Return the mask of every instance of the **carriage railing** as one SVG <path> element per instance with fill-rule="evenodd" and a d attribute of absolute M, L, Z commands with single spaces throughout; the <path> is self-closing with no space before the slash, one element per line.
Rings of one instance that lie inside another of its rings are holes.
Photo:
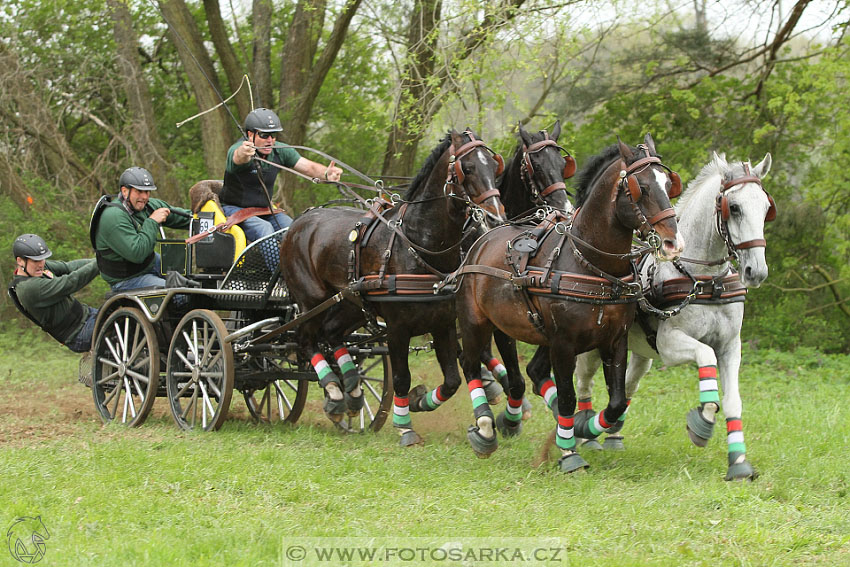
<path fill-rule="evenodd" d="M 284 299 L 288 296 L 288 291 L 278 271 L 280 243 L 287 229 L 284 228 L 248 245 L 234 262 L 222 281 L 219 289 L 250 292 L 261 292 L 271 301 L 278 301 Z"/>

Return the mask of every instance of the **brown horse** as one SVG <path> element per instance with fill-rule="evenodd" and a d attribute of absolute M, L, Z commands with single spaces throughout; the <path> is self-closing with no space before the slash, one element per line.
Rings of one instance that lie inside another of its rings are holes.
<path fill-rule="evenodd" d="M 463 345 L 463 369 L 472 397 L 476 421 L 467 434 L 477 454 L 484 457 L 498 448 L 493 416 L 481 389 L 479 355 L 493 333 L 509 374 L 509 398 L 502 424 L 509 435 L 517 433 L 521 424 L 519 408 L 525 386 L 518 364 L 514 340 L 549 346 L 559 394 L 557 443 L 563 452 L 559 467 L 568 473 L 588 465 L 575 451 L 573 415 L 576 401 L 572 378 L 577 354 L 599 348 L 610 398 L 608 407 L 591 423 L 574 424 L 577 429 L 603 430 L 615 422 L 626 409 L 624 378 L 627 349 L 627 331 L 633 319 L 640 284 L 631 280 L 631 243 L 635 229 L 654 244 L 655 254 L 662 259 L 672 259 L 681 253 L 683 245 L 667 192 L 680 190 L 681 182 L 658 158 L 650 134 L 636 149 L 620 142 L 589 161 L 580 174 L 576 199 L 577 210 L 571 223 L 557 223 L 551 232 L 535 240 L 526 228 L 506 226 L 491 230 L 474 245 L 459 276 L 463 278 L 456 299 Z"/>
<path fill-rule="evenodd" d="M 469 131 L 460 134 L 453 130 L 439 143 L 413 181 L 401 205 L 366 216 L 362 210 L 341 207 L 311 209 L 293 222 L 281 245 L 281 270 L 290 291 L 302 310 L 312 309 L 344 289 L 356 289 L 362 293 L 352 301 L 341 301 L 321 315 L 301 324 L 302 347 L 308 350 L 326 396 L 325 411 L 334 422 L 340 420 L 346 408 L 350 414 L 359 410 L 363 402 L 358 372 L 342 345 L 344 336 L 376 315 L 385 319 L 395 392 L 393 424 L 400 430 L 402 447 L 421 442 L 421 438 L 413 431 L 408 410 L 410 375 L 407 359 L 410 338 L 431 332 L 437 357 L 444 375 L 443 391 L 448 397 L 462 383 L 457 367 L 455 315 L 453 298 L 433 294 L 433 284 L 460 265 L 460 245 L 471 208 L 477 207 L 501 223 L 505 214 L 494 182 L 504 165 L 500 156 L 494 154 Z M 318 343 L 320 338 L 330 346 L 342 376 L 341 381 L 325 360 Z"/>

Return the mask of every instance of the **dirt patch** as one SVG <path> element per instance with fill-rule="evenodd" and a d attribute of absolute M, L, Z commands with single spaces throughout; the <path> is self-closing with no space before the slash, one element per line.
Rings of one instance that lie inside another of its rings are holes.
<path fill-rule="evenodd" d="M 0 403 L 0 446 L 19 446 L 75 435 L 81 425 L 99 424 L 100 420 L 96 415 L 90 390 L 81 384 L 76 383 L 59 386 L 34 382 L 21 384 L 5 388 Z"/>

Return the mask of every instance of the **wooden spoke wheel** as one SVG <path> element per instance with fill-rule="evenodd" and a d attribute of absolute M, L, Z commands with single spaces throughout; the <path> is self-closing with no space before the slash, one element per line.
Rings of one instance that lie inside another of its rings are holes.
<path fill-rule="evenodd" d="M 277 380 L 270 381 L 265 388 L 257 388 L 244 391 L 243 395 L 250 414 L 258 423 L 295 423 L 302 413 L 308 394 L 308 381 L 282 378 Z M 261 371 L 272 373 L 283 373 L 289 369 L 297 369 L 297 364 L 288 358 L 278 358 L 265 356 L 257 359 L 256 363 Z"/>
<path fill-rule="evenodd" d="M 234 384 L 234 363 L 232 347 L 223 340 L 228 334 L 224 322 L 214 311 L 198 309 L 190 312 L 183 317 L 176 328 L 169 348 L 166 375 L 166 390 L 173 416 L 178 426 L 185 430 L 200 429 L 207 431 L 217 430 L 227 417 Z"/>
<path fill-rule="evenodd" d="M 96 410 L 104 422 L 117 422 L 133 427 L 141 425 L 145 420 L 155 400 L 160 381 L 160 355 L 154 327 L 138 308 L 121 307 L 109 315 L 97 334 L 93 351 L 92 372 L 92 392 Z"/>
<path fill-rule="evenodd" d="M 393 401 L 392 368 L 385 341 L 381 339 L 375 339 L 368 336 L 355 333 L 348 338 L 347 346 L 362 378 L 361 385 L 364 397 L 364 404 L 358 415 L 352 418 L 346 417 L 340 424 L 343 429 L 354 431 L 370 430 L 375 432 L 379 431 L 386 421 L 391 410 Z"/>

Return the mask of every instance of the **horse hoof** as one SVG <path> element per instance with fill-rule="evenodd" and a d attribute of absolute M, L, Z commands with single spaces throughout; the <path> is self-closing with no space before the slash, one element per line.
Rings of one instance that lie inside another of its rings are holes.
<path fill-rule="evenodd" d="M 744 462 L 734 464 L 729 466 L 725 479 L 727 481 L 753 481 L 758 477 L 758 473 L 746 459 Z"/>
<path fill-rule="evenodd" d="M 352 396 L 348 393 L 344 393 L 344 399 L 347 410 L 347 412 L 350 417 L 354 417 L 358 416 L 360 412 L 364 405 L 364 397 L 362 391 L 360 396 Z"/>
<path fill-rule="evenodd" d="M 522 421 L 526 421 L 531 418 L 532 414 L 532 409 L 533 407 L 530 401 L 524 396 L 522 400 Z"/>
<path fill-rule="evenodd" d="M 326 397 L 324 403 L 323 410 L 327 417 L 334 423 L 339 423 L 343 418 L 346 408 L 346 403 L 344 399 L 336 400 Z"/>
<path fill-rule="evenodd" d="M 610 435 L 603 441 L 602 448 L 605 450 L 621 451 L 625 450 L 625 448 L 623 440 L 623 436 Z"/>
<path fill-rule="evenodd" d="M 421 406 L 421 399 L 428 393 L 428 389 L 423 385 L 421 383 L 408 392 L 409 408 L 410 412 L 417 412 L 426 411 Z"/>
<path fill-rule="evenodd" d="M 505 418 L 504 413 L 500 413 L 495 420 L 496 426 L 499 432 L 505 437 L 514 437 L 519 435 L 522 430 L 522 421 L 513 422 Z"/>
<path fill-rule="evenodd" d="M 495 380 L 486 381 L 482 381 L 488 404 L 495 405 L 500 403 L 503 391 L 504 391 L 501 385 Z"/>
<path fill-rule="evenodd" d="M 495 435 L 491 438 L 487 438 L 481 435 L 478 426 L 470 425 L 467 432 L 467 437 L 474 451 L 479 458 L 487 458 L 498 449 L 498 441 Z"/>
<path fill-rule="evenodd" d="M 594 450 L 602 450 L 603 446 L 595 439 L 577 439 L 579 443 L 578 447 Z"/>
<path fill-rule="evenodd" d="M 589 464 L 576 452 L 571 452 L 564 455 L 558 461 L 560 472 L 571 473 L 580 470 L 589 468 Z"/>
<path fill-rule="evenodd" d="M 706 447 L 713 433 L 714 423 L 706 420 L 698 408 L 692 408 L 687 415 L 687 429 L 689 437 L 692 443 L 699 447 Z"/>
<path fill-rule="evenodd" d="M 405 430 L 401 435 L 399 443 L 401 447 L 408 447 L 418 445 L 422 445 L 425 441 L 413 430 Z"/>

